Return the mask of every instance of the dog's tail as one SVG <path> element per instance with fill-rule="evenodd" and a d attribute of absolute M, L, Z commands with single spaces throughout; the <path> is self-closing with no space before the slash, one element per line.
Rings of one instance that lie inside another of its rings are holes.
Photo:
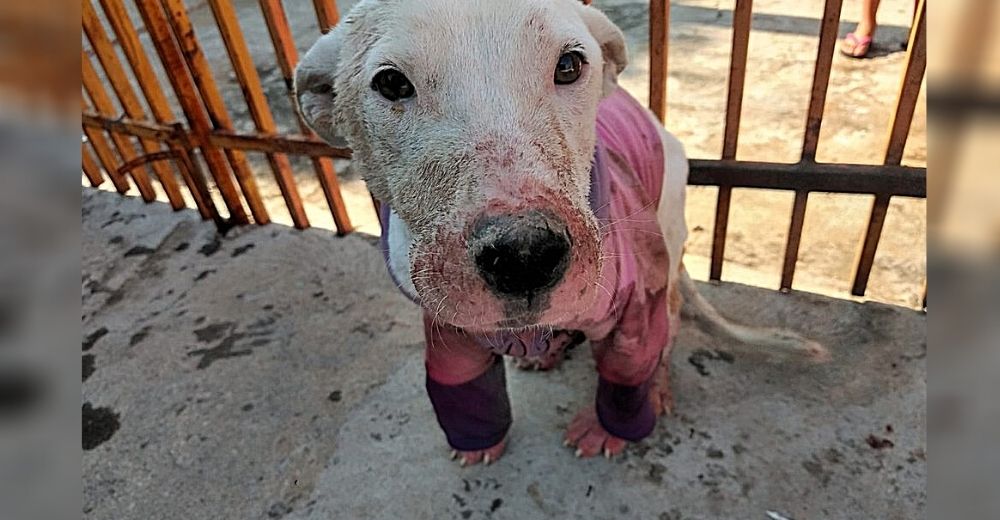
<path fill-rule="evenodd" d="M 722 316 L 699 292 L 683 265 L 680 269 L 680 289 L 685 302 L 683 309 L 707 328 L 710 332 L 736 340 L 746 345 L 755 347 L 762 352 L 773 356 L 802 358 L 817 362 L 828 361 L 831 356 L 827 349 L 818 342 L 808 339 L 792 331 L 785 329 L 761 327 L 753 327 L 735 323 Z"/>

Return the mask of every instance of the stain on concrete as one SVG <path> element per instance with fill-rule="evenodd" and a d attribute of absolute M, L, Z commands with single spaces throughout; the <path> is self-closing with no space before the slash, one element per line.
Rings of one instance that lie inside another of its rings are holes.
<path fill-rule="evenodd" d="M 892 448 L 895 446 L 894 442 L 889 439 L 885 438 L 872 434 L 870 434 L 866 439 L 867 444 L 873 449 L 880 450 Z"/>
<path fill-rule="evenodd" d="M 291 513 L 293 510 L 289 505 L 284 502 L 280 501 L 271 505 L 267 512 L 267 517 L 272 519 L 276 519 L 281 518 Z"/>
<path fill-rule="evenodd" d="M 150 332 L 151 328 L 150 326 L 146 326 L 141 329 L 130 337 L 129 343 L 129 347 L 133 347 L 135 346 L 147 338 Z"/>
<path fill-rule="evenodd" d="M 127 251 L 124 255 L 125 258 L 133 257 L 138 256 L 147 256 L 152 254 L 156 251 L 154 249 L 144 246 L 135 246 Z"/>
<path fill-rule="evenodd" d="M 235 322 L 220 322 L 222 323 L 211 324 L 202 328 L 197 329 L 193 331 L 198 341 L 203 343 L 215 341 L 221 338 L 225 332 L 235 326 Z M 204 321 L 204 316 L 197 320 L 199 324 Z"/>
<path fill-rule="evenodd" d="M 204 256 L 209 257 L 213 255 L 218 252 L 221 247 L 221 240 L 217 237 L 213 237 L 211 241 L 205 244 L 199 249 L 199 253 Z"/>
<path fill-rule="evenodd" d="M 95 370 L 95 356 L 92 354 L 85 354 L 82 358 L 82 381 L 86 382 L 91 375 L 92 375 Z"/>
<path fill-rule="evenodd" d="M 245 253 L 251 249 L 255 247 L 255 244 L 251 243 L 243 246 L 238 247 L 232 252 L 231 257 L 234 258 L 240 256 Z"/>
<path fill-rule="evenodd" d="M 194 280 L 196 281 L 200 281 L 204 279 L 210 274 L 214 273 L 217 271 L 214 269 L 209 269 L 203 271 L 196 276 Z"/>
<path fill-rule="evenodd" d="M 233 322 L 221 322 L 196 329 L 194 333 L 199 342 L 204 343 L 219 342 L 211 348 L 196 349 L 187 353 L 189 357 L 201 356 L 195 368 L 200 369 L 207 368 L 217 361 L 224 359 L 246 356 L 252 354 L 252 348 L 265 345 L 270 342 L 267 336 L 273 331 L 267 330 L 252 330 L 241 332 L 236 332 L 237 324 Z M 251 339 L 250 344 L 237 349 L 237 343 L 245 339 Z M 251 329 L 260 329 L 252 326 Z"/>
<path fill-rule="evenodd" d="M 712 351 L 705 349 L 698 349 L 691 354 L 688 359 L 689 363 L 696 368 L 697 372 L 702 376 L 709 376 L 710 374 L 706 367 L 706 361 L 723 361 L 730 364 L 734 362 L 734 356 L 728 352 L 716 350 Z"/>
<path fill-rule="evenodd" d="M 100 328 L 89 334 L 85 337 L 82 343 L 82 350 L 85 352 L 90 350 L 96 343 L 99 340 L 103 337 L 110 331 L 105 327 L 100 327 Z"/>
<path fill-rule="evenodd" d="M 94 408 L 90 402 L 83 403 L 82 412 L 82 434 L 83 450 L 88 451 L 93 450 L 113 437 L 120 427 L 120 415 L 107 407 L 102 407 Z"/>

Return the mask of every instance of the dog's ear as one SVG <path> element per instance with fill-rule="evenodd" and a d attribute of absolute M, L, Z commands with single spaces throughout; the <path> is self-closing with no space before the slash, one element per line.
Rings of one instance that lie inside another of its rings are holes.
<path fill-rule="evenodd" d="M 337 93 L 334 87 L 336 82 L 341 49 L 345 30 L 341 24 L 320 38 L 306 54 L 296 68 L 294 89 L 299 111 L 306 123 L 323 139 L 330 142 L 337 133 L 337 119 L 335 111 Z"/>
<path fill-rule="evenodd" d="M 604 95 L 607 96 L 617 88 L 617 77 L 624 70 L 628 63 L 628 57 L 626 44 L 622 31 L 599 10 L 588 5 L 591 2 L 584 0 L 584 5 L 580 7 L 581 17 L 592 35 L 599 43 L 603 56 Z"/>

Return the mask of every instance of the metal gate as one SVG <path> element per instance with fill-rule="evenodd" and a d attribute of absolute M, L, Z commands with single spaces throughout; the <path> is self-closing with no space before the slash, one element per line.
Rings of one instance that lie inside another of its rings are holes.
<path fill-rule="evenodd" d="M 339 235 L 353 230 L 331 159 L 350 158 L 350 149 L 322 143 L 298 117 L 298 133 L 279 133 L 231 0 L 207 0 L 255 127 L 253 132 L 236 131 L 182 0 L 141 0 L 134 3 L 184 115 L 183 123 L 173 112 L 134 24 L 121 0 L 98 0 L 101 11 L 89 0 L 83 0 L 82 27 L 97 65 L 86 50 L 82 54 L 82 118 L 85 141 L 82 151 L 82 169 L 94 187 L 109 178 L 118 192 L 127 193 L 133 182 L 143 200 L 155 200 L 154 177 L 174 209 L 185 208 L 182 183 L 203 218 L 214 220 L 219 227 L 271 222 L 244 152 L 263 152 L 296 228 L 310 227 L 292 172 L 289 155 L 309 156 Z M 721 279 L 733 187 L 787 190 L 795 193 L 780 285 L 783 291 L 792 287 L 810 192 L 867 194 L 875 196 L 855 270 L 851 294 L 864 296 L 892 196 L 926 198 L 926 168 L 900 166 L 926 66 L 926 0 L 919 0 L 910 33 L 905 67 L 887 137 L 883 165 L 818 163 L 816 156 L 843 0 L 826 0 L 822 19 L 800 162 L 793 164 L 736 160 L 753 0 L 736 0 L 722 154 L 719 160 L 691 160 L 690 184 L 719 186 L 709 278 Z M 663 121 L 667 111 L 666 85 L 669 0 L 650 0 L 650 107 Z M 281 0 L 258 0 L 289 97 L 298 56 Z M 312 0 L 319 30 L 325 33 L 337 23 L 339 16 L 335 0 Z M 152 114 L 147 115 L 115 47 L 119 47 Z M 214 199 L 218 198 L 227 209 L 224 216 Z M 113 103 L 108 86 L 119 102 Z"/>

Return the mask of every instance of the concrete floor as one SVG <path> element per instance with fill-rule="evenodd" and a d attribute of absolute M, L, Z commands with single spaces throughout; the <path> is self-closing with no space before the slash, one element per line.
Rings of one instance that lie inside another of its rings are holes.
<path fill-rule="evenodd" d="M 410 518 L 414 519 L 543 518 L 766 519 L 768 510 L 789 519 L 921 518 L 925 508 L 925 315 L 912 310 L 875 303 L 863 304 L 803 293 L 783 294 L 735 284 L 699 287 L 726 314 L 745 322 L 790 325 L 828 344 L 835 361 L 821 366 L 769 362 L 687 324 L 681 331 L 673 357 L 676 414 L 661 421 L 653 435 L 614 460 L 578 460 L 561 443 L 561 433 L 575 411 L 592 399 L 595 376 L 587 346 L 578 347 L 560 369 L 548 374 L 508 371 L 515 421 L 507 454 L 493 466 L 462 468 L 447 458 L 447 449 L 422 388 L 422 337 L 418 310 L 392 288 L 373 242 L 361 234 L 339 239 L 325 230 L 296 231 L 279 225 L 235 230 L 221 238 L 193 213 L 84 188 L 82 261 L 84 457 L 84 519 Z"/>

